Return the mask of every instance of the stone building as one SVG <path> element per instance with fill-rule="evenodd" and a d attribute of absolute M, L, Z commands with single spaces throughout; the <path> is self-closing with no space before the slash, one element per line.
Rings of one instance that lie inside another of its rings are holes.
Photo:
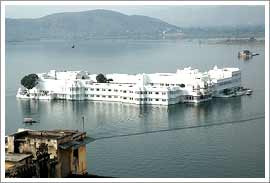
<path fill-rule="evenodd" d="M 61 130 L 39 131 L 25 130 L 13 134 L 8 136 L 7 139 L 6 166 L 10 164 L 7 158 L 12 156 L 16 154 L 28 154 L 32 156 L 32 160 L 35 165 L 36 173 L 35 177 L 66 177 L 70 175 L 75 174 L 82 175 L 87 173 L 86 154 L 86 144 L 90 142 L 92 139 L 86 136 L 86 132 L 82 132 L 71 130 Z"/>

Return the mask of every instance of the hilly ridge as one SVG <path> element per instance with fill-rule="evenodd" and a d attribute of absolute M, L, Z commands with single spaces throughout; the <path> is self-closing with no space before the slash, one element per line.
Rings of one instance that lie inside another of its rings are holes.
<path fill-rule="evenodd" d="M 115 11 L 98 9 L 99 10 L 95 10 L 80 12 L 72 12 L 58 13 L 34 19 L 14 19 L 6 18 L 6 41 L 37 39 L 80 39 L 103 38 L 123 38 L 142 39 L 146 38 L 153 39 L 162 38 L 173 35 L 181 35 L 181 28 L 158 19 L 139 15 L 126 15 Z"/>

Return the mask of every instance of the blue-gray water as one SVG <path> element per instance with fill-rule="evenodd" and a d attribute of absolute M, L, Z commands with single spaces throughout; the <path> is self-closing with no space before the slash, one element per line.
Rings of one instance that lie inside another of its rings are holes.
<path fill-rule="evenodd" d="M 160 41 L 91 40 L 87 41 L 76 42 L 76 49 L 70 49 L 73 42 L 61 41 L 54 41 L 6 43 L 6 134 L 14 132 L 19 128 L 48 129 L 62 128 L 69 129 L 82 129 L 81 117 L 85 115 L 85 129 L 89 135 L 95 138 L 164 130 L 168 131 L 129 136 L 101 139 L 89 144 L 87 148 L 87 161 L 89 173 L 106 176 L 125 177 L 258 177 L 264 177 L 264 118 L 237 123 L 237 121 L 263 116 L 265 110 L 264 93 L 264 45 L 252 45 L 198 44 L 197 41 L 192 42 L 184 41 Z M 205 71 L 215 66 L 222 67 L 239 67 L 242 71 L 242 80 L 243 86 L 250 88 L 254 91 L 253 95 L 226 99 L 217 99 L 198 105 L 179 104 L 167 107 L 153 106 L 141 106 L 113 103 L 105 103 L 85 101 L 39 101 L 17 100 L 15 96 L 22 77 L 28 73 L 45 72 L 51 69 L 62 70 L 85 70 L 95 73 L 132 73 L 175 72 L 176 69 L 190 66 Z M 261 54 L 248 61 L 238 60 L 237 52 L 245 48 Z M 21 123 L 24 117 L 31 117 L 41 122 L 28 127 Z M 203 127 L 175 130 L 179 128 L 208 125 Z M 227 124 L 211 126 L 212 124 L 228 122 Z"/>

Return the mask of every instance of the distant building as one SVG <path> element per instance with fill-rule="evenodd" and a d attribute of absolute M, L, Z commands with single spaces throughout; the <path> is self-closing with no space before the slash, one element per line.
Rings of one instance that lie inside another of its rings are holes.
<path fill-rule="evenodd" d="M 17 94 L 17 98 L 34 99 L 45 99 L 49 100 L 53 99 L 72 100 L 108 101 L 113 102 L 118 102 L 136 104 L 165 105 L 169 105 L 184 102 L 197 103 L 207 101 L 212 99 L 212 97 L 218 97 L 225 90 L 233 90 L 239 88 L 241 85 L 241 71 L 237 68 L 226 68 L 218 69 L 216 66 L 207 72 L 199 72 L 199 70 L 189 67 L 182 70 L 177 70 L 176 73 L 168 73 L 138 74 L 134 75 L 124 74 L 107 74 L 106 77 L 109 81 L 105 83 L 96 82 L 96 74 L 90 74 L 84 71 L 63 71 L 59 72 L 52 70 L 47 73 L 39 73 L 38 85 L 29 90 L 23 87 L 19 88 Z"/>
<path fill-rule="evenodd" d="M 8 136 L 7 139 L 7 150 L 5 160 L 6 176 L 14 176 L 14 174 L 6 174 L 12 172 L 17 172 L 11 169 L 16 167 L 18 171 L 17 165 L 21 164 L 30 171 L 35 171 L 30 175 L 33 177 L 66 177 L 72 174 L 76 174 L 81 175 L 87 173 L 86 154 L 86 144 L 90 142 L 92 139 L 86 136 L 86 133 L 72 130 L 60 130 L 42 131 L 38 131 L 24 130 L 26 131 L 21 131 Z M 20 178 L 21 173 L 17 174 Z M 31 166 L 28 164 L 32 164 Z"/>

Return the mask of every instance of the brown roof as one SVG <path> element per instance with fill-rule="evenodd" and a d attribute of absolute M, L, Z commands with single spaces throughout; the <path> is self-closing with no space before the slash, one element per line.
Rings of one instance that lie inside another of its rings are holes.
<path fill-rule="evenodd" d="M 16 162 L 22 161 L 23 160 L 32 156 L 32 154 L 28 154 L 16 153 L 6 153 L 5 156 L 5 161 Z"/>
<path fill-rule="evenodd" d="M 76 130 L 63 130 L 57 129 L 59 130 L 50 130 L 34 131 L 28 130 L 20 132 L 18 132 L 11 135 L 14 136 L 18 138 L 30 137 L 31 138 L 39 138 L 54 139 L 58 140 L 59 139 L 70 136 L 79 136 L 85 134 L 85 132 L 80 132 Z"/>

